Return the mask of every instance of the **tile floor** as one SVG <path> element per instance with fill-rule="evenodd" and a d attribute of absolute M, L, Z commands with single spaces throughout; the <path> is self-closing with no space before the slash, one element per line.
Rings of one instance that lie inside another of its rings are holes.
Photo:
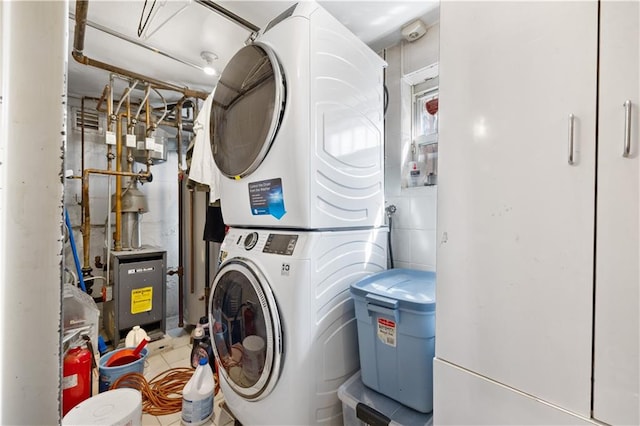
<path fill-rule="evenodd" d="M 166 333 L 170 337 L 168 345 L 161 341 L 149 343 L 150 355 L 145 363 L 144 375 L 147 380 L 150 380 L 159 374 L 171 368 L 184 367 L 189 367 L 191 350 L 190 333 L 183 329 L 176 329 Z M 177 426 L 181 424 L 181 416 L 179 412 L 171 415 L 161 416 L 152 416 L 147 414 L 143 414 L 142 421 L 142 426 Z M 223 401 L 222 393 L 218 393 L 215 398 L 214 403 L 214 414 L 210 422 L 205 423 L 205 426 L 215 425 L 218 426 L 229 426 L 234 424 L 234 419 L 229 416 L 220 406 Z"/>

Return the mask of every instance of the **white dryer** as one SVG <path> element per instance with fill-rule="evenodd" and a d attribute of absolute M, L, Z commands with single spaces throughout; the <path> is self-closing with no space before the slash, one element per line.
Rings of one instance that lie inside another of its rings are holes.
<path fill-rule="evenodd" d="M 223 175 L 220 187 L 222 212 L 226 223 L 233 226 L 318 229 L 380 226 L 384 224 L 383 102 L 383 69 L 387 64 L 374 52 L 326 11 L 314 2 L 300 2 L 273 20 L 259 35 L 255 42 L 239 50 L 225 68 L 215 90 L 211 113 L 211 144 L 216 164 Z"/>
<path fill-rule="evenodd" d="M 386 269 L 387 228 L 352 231 L 297 232 L 276 230 L 231 228 L 222 245 L 220 268 L 214 280 L 209 301 L 211 334 L 214 338 L 214 350 L 219 366 L 220 385 L 227 405 L 240 422 L 246 425 L 291 425 L 342 424 L 341 403 L 337 395 L 338 387 L 360 368 L 354 307 L 349 288 L 352 282 Z"/>

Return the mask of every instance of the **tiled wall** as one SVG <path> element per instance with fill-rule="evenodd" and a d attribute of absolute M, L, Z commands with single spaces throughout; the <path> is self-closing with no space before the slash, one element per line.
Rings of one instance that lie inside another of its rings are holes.
<path fill-rule="evenodd" d="M 387 205 L 392 204 L 396 206 L 397 210 L 392 219 L 391 240 L 394 268 L 408 268 L 435 271 L 436 261 L 436 186 L 431 187 L 411 188 L 403 191 L 400 196 L 387 197 Z"/>
<path fill-rule="evenodd" d="M 402 76 L 438 62 L 439 25 L 432 26 L 424 37 L 412 43 L 403 42 L 384 51 L 385 59 L 388 64 L 386 71 L 386 83 L 389 94 L 389 104 L 385 120 L 386 139 L 385 144 L 385 193 L 387 205 L 395 205 L 397 210 L 392 219 L 391 242 L 395 268 L 407 268 L 436 271 L 436 200 L 437 186 L 407 188 L 405 174 L 403 168 L 410 154 L 411 140 L 411 87 L 402 81 Z"/>

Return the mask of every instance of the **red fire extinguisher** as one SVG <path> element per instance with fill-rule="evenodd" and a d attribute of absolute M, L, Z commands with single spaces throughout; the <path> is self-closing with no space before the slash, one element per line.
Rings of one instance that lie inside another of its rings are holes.
<path fill-rule="evenodd" d="M 91 376 L 92 360 L 92 352 L 79 341 L 79 345 L 68 350 L 63 362 L 63 392 L 62 397 L 63 417 L 70 410 L 78 404 L 91 396 L 92 386 Z"/>

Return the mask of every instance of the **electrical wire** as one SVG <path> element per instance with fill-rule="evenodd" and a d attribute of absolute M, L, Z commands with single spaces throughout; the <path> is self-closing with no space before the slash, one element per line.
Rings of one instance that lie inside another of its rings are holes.
<path fill-rule="evenodd" d="M 141 36 L 143 32 L 146 28 L 153 11 L 156 4 L 156 0 L 154 0 L 151 6 L 148 14 L 145 20 L 144 17 L 144 13 L 147 6 L 147 0 L 145 0 L 141 14 L 137 32 L 139 38 Z"/>
<path fill-rule="evenodd" d="M 148 382 L 143 375 L 138 373 L 129 373 L 122 376 L 113 382 L 110 389 L 123 388 L 131 388 L 139 390 L 142 395 L 142 409 L 144 413 L 155 416 L 160 416 L 172 414 L 180 412 L 182 408 L 182 391 L 186 384 L 195 372 L 192 368 L 174 368 L 165 371 L 159 374 Z M 219 388 L 217 375 L 214 375 L 215 385 L 214 395 L 218 394 Z"/>

